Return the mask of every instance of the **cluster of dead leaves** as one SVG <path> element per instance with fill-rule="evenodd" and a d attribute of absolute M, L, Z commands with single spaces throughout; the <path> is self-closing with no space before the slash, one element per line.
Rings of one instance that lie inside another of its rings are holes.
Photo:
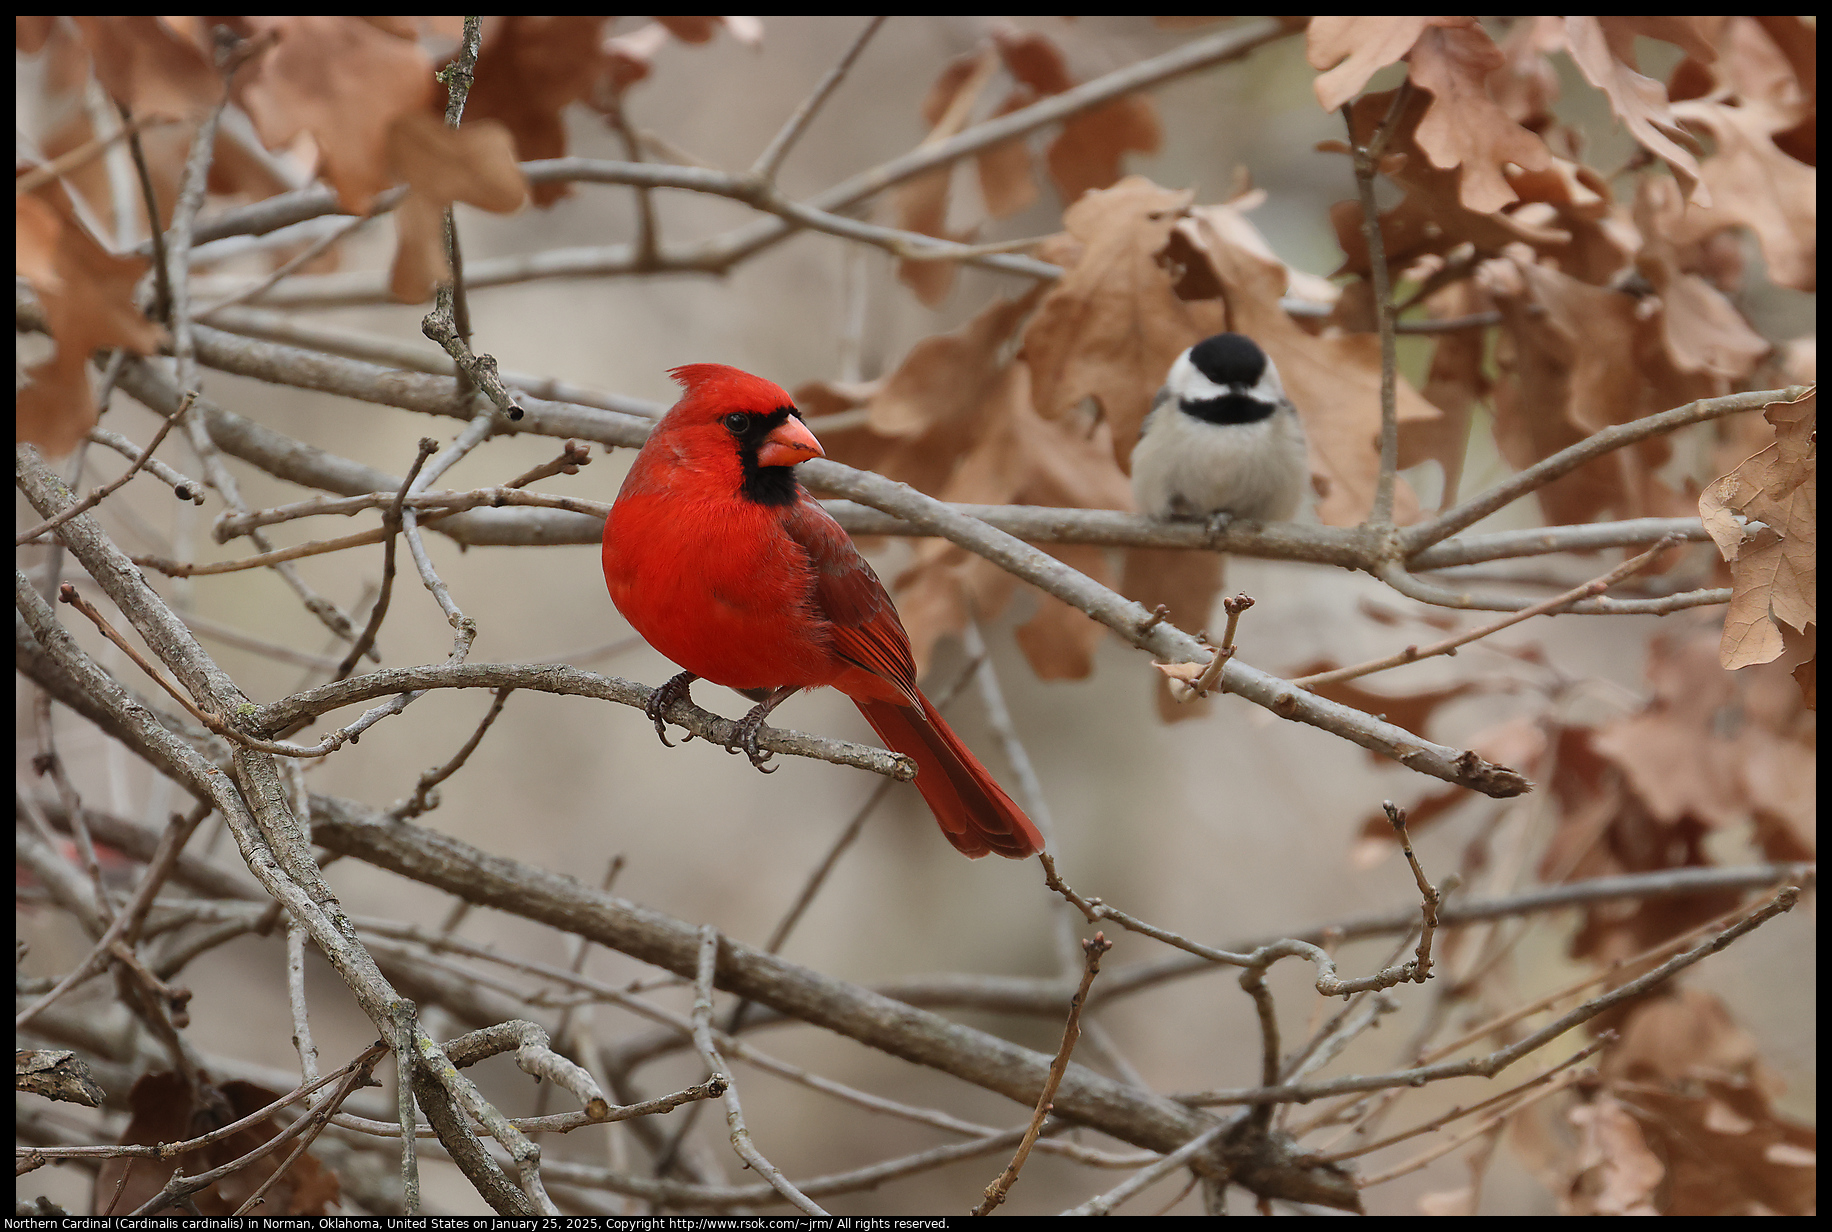
<path fill-rule="evenodd" d="M 930 129 L 922 144 L 931 146 L 954 136 L 975 119 L 994 119 L 1076 86 L 1061 48 L 1044 33 L 1000 26 L 991 33 L 983 46 L 954 59 L 945 67 L 923 101 L 920 112 Z M 1072 204 L 1088 191 L 1107 188 L 1120 179 L 1124 154 L 1157 151 L 1163 136 L 1155 105 L 1143 95 L 1127 95 L 1067 118 L 1043 151 L 1043 169 L 1064 202 Z M 998 219 L 1018 214 L 1039 200 L 1036 159 L 1028 140 L 1019 138 L 982 150 L 974 159 L 982 203 L 989 218 Z M 951 230 L 947 225 L 955 167 L 946 167 L 916 177 L 897 190 L 892 201 L 896 225 L 905 230 L 960 241 L 972 240 L 978 227 Z M 906 260 L 899 264 L 899 277 L 928 305 L 939 304 L 953 286 L 956 268 L 953 262 Z M 1008 83 L 1003 99 L 980 117 L 981 99 L 1002 69 Z"/>
<path fill-rule="evenodd" d="M 1732 304 L 1747 272 L 1733 232 L 1745 228 L 1761 244 L 1771 279 L 1804 290 L 1813 288 L 1814 200 L 1810 145 L 1803 163 L 1800 128 L 1813 115 L 1812 28 L 1794 18 L 1520 18 L 1499 45 L 1470 18 L 1317 18 L 1308 30 L 1319 98 L 1327 107 L 1348 104 L 1357 141 L 1368 140 L 1397 104 L 1382 171 L 1406 193 L 1379 221 L 1391 266 L 1418 284 L 1422 304 L 1439 319 L 1495 310 L 1503 317 L 1490 377 L 1476 332 L 1446 334 L 1436 345 L 1430 384 L 1447 421 L 1403 432 L 1402 464 L 1435 459 L 1453 476 L 1465 450 L 1469 409 L 1479 398 L 1491 401 L 1496 442 L 1507 461 L 1522 468 L 1603 428 L 1737 387 L 1753 375 L 1770 349 Z M 1547 522 L 1683 514 L 1692 502 L 1655 473 L 1672 454 L 1662 439 L 1597 460 L 1538 491 Z M 1549 55 L 1562 49 L 1598 87 L 1628 129 L 1674 176 L 1641 175 L 1632 200 L 1618 203 L 1604 174 L 1577 161 L 1581 141 L 1552 116 L 1558 80 Z M 1667 87 L 1637 73 L 1632 48 L 1637 35 L 1671 41 L 1687 53 Z M 1347 259 L 1338 273 L 1367 276 L 1359 203 L 1348 199 L 1331 212 Z M 1354 96 L 1375 71 L 1402 58 L 1408 63 L 1408 92 Z M 1702 135 L 1716 147 L 1699 159 Z"/>
<path fill-rule="evenodd" d="M 1447 333 L 1436 343 L 1425 394 L 1443 415 L 1402 425 L 1402 466 L 1435 459 L 1445 471 L 1447 500 L 1457 487 L 1473 407 L 1487 401 L 1500 455 L 1521 469 L 1610 425 L 1773 379 L 1812 380 L 1794 364 L 1766 365 L 1771 349 L 1734 304 L 1749 275 L 1739 234 L 1753 236 L 1773 282 L 1804 291 L 1815 289 L 1815 55 L 1813 26 L 1795 17 L 1542 17 L 1517 19 L 1499 44 L 1471 18 L 1318 17 L 1309 27 L 1309 53 L 1324 106 L 1348 105 L 1357 141 L 1366 142 L 1384 122 L 1393 129 L 1382 170 L 1406 195 L 1379 220 L 1391 264 L 1418 284 L 1418 299 L 1439 319 L 1492 311 L 1502 318 L 1490 369 L 1477 331 Z M 1770 661 L 1782 652 L 1781 622 L 1802 633 L 1814 622 L 1814 421 L 1810 404 L 1769 410 L 1774 433 L 1743 438 L 1757 455 L 1700 493 L 1659 473 L 1673 455 L 1666 437 L 1610 453 L 1538 489 L 1547 523 L 1581 523 L 1599 517 L 1686 516 L 1697 503 L 1728 562 L 1736 595 L 1723 634 L 1724 667 Z M 1558 80 L 1550 56 L 1565 51 L 1648 154 L 1665 162 L 1673 176 L 1639 175 L 1631 201 L 1617 202 L 1605 176 L 1578 161 L 1581 144 L 1551 113 Z M 1338 273 L 1368 276 L 1358 202 L 1343 201 L 1332 214 L 1347 259 Z M 1686 53 L 1665 84 L 1639 74 L 1633 47 L 1637 36 L 1669 41 Z M 1377 69 L 1404 59 L 1408 92 L 1356 96 Z M 1342 305 L 1370 303 L 1367 291 L 1351 286 Z"/>
<path fill-rule="evenodd" d="M 198 1094 L 177 1072 L 149 1073 L 136 1080 L 129 1097 L 131 1117 L 119 1140 L 124 1144 L 153 1145 L 190 1140 L 255 1113 L 279 1100 L 280 1095 L 247 1082 L 229 1081 Z M 238 1160 L 274 1137 L 280 1130 L 270 1121 L 255 1124 L 217 1142 L 171 1158 L 118 1157 L 106 1159 L 96 1173 L 92 1210 L 99 1214 L 126 1215 L 156 1197 L 178 1170 L 193 1176 Z M 335 1173 L 323 1167 L 308 1151 L 292 1163 L 252 1213 L 269 1216 L 322 1216 L 339 1201 L 340 1185 Z M 291 1151 L 285 1146 L 223 1178 L 193 1196 L 197 1211 L 206 1216 L 230 1216 L 269 1180 Z"/>
<path fill-rule="evenodd" d="M 1727 673 L 1718 663 L 1714 622 L 1708 617 L 1675 617 L 1650 641 L 1646 702 L 1632 710 L 1601 721 L 1580 721 L 1554 700 L 1542 714 L 1515 717 L 1468 740 L 1484 756 L 1517 768 L 1539 783 L 1557 822 L 1538 871 L 1548 884 L 1714 864 L 1723 839 L 1737 840 L 1774 862 L 1816 859 L 1816 716 L 1813 702 L 1782 660 Z M 1588 906 L 1570 945 L 1572 956 L 1606 964 L 1640 953 L 1734 907 L 1734 892 Z M 1348 683 L 1318 690 L 1346 704 L 1379 713 L 1421 735 L 1436 708 L 1473 691 L 1476 682 L 1399 696 L 1379 693 Z M 1421 798 L 1409 811 L 1409 828 L 1416 835 L 1473 796 L 1467 789 L 1454 787 Z M 1392 848 L 1393 834 L 1383 814 L 1364 821 L 1362 860 L 1376 859 Z M 1792 640 L 1790 659 L 1812 656 L 1811 638 Z"/>
<path fill-rule="evenodd" d="M 398 242 L 389 285 L 402 302 L 426 302 L 448 271 L 441 219 L 453 201 L 496 213 L 514 212 L 531 198 L 519 161 L 565 154 L 564 108 L 580 101 L 610 113 L 667 42 L 704 43 L 720 28 L 753 46 L 762 36 L 755 18 L 666 17 L 614 38 L 603 35 L 610 17 L 486 17 L 476 77 L 461 130 L 443 124 L 445 96 L 429 46 L 456 44 L 463 19 L 347 16 L 206 17 L 142 16 L 19 17 L 15 46 L 38 60 L 55 122 L 40 145 L 47 160 L 85 147 L 98 136 L 84 95 L 93 82 L 130 115 L 171 119 L 140 134 L 161 229 L 168 225 L 197 123 L 228 94 L 237 111 L 219 132 L 209 174 L 209 191 L 258 201 L 320 178 L 335 190 L 344 211 L 363 215 L 392 184 L 410 189 L 395 211 Z M 19 198 L 18 272 L 32 283 L 58 347 L 55 358 L 26 372 L 17 434 L 59 454 L 74 446 L 95 422 L 84 363 L 96 347 L 122 346 L 145 354 L 159 338 L 133 301 L 132 288 L 148 263 L 113 251 L 107 237 L 143 238 L 149 224 L 140 199 L 116 200 L 104 159 L 92 156 L 49 187 Z M 257 50 L 225 84 L 215 53 L 219 27 Z M 542 185 L 532 196 L 544 206 L 566 193 L 564 185 Z"/>
<path fill-rule="evenodd" d="M 1510 1125 L 1515 1150 L 1558 1198 L 1562 1214 L 1699 1216 L 1806 1215 L 1816 1210 L 1816 1131 L 1774 1109 L 1779 1083 L 1757 1057 L 1753 1039 L 1736 1024 L 1724 1002 L 1708 992 L 1684 987 L 1659 992 L 1639 1001 L 1617 1028 L 1620 1039 L 1607 1050 L 1597 1078 L 1574 1103 L 1541 1106 L 1513 1118 Z"/>
<path fill-rule="evenodd" d="M 1732 673 L 1719 666 L 1711 619 L 1680 618 L 1651 641 L 1645 704 L 1604 721 L 1579 722 L 1567 704 L 1503 723 L 1469 741 L 1480 754 L 1519 768 L 1537 781 L 1556 824 L 1537 871 L 1547 883 L 1710 865 L 1738 842 L 1777 862 L 1816 859 L 1816 718 L 1810 701 L 1780 661 Z M 1514 1147 L 1572 1214 L 1806 1214 L 1815 1202 L 1814 1132 L 1775 1111 L 1776 1081 L 1756 1059 L 1754 1046 L 1719 999 L 1696 989 L 1667 986 L 1592 1024 L 1619 1034 L 1605 1052 L 1598 1081 L 1581 1086 L 1581 1099 L 1526 1111 L 1511 1120 Z M 1568 945 L 1572 956 L 1609 968 L 1616 985 L 1640 974 L 1651 964 L 1624 961 L 1736 911 L 1742 895 L 1725 892 L 1588 905 Z M 1397 697 L 1343 683 L 1320 691 L 1422 733 L 1437 708 L 1469 693 L 1476 685 L 1467 682 Z M 1455 787 L 1426 797 L 1409 811 L 1408 828 L 1416 835 L 1473 795 Z M 1364 821 L 1361 855 L 1374 858 L 1392 849 L 1393 831 L 1382 814 Z M 1793 656 L 1811 647 L 1789 639 Z"/>

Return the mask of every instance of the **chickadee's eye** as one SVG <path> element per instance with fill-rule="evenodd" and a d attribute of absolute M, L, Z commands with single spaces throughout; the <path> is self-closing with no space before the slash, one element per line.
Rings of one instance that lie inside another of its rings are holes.
<path fill-rule="evenodd" d="M 722 421 L 725 427 L 735 435 L 742 435 L 749 426 L 750 418 L 746 413 L 732 413 L 725 416 Z"/>

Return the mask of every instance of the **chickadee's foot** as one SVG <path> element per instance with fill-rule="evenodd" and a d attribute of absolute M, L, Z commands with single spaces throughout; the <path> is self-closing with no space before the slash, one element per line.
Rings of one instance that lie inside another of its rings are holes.
<path fill-rule="evenodd" d="M 685 700 L 690 701 L 690 685 L 699 678 L 694 673 L 683 671 L 670 679 L 652 693 L 644 707 L 644 711 L 653 723 L 657 734 L 664 746 L 673 747 L 673 743 L 668 740 L 665 733 L 665 713 L 675 702 Z M 692 733 L 688 732 L 681 743 L 686 743 L 692 739 Z"/>
<path fill-rule="evenodd" d="M 1223 533 L 1235 519 L 1235 515 L 1231 512 L 1226 510 L 1220 510 L 1211 515 L 1207 523 L 1208 533 L 1212 536 L 1217 536 Z"/>

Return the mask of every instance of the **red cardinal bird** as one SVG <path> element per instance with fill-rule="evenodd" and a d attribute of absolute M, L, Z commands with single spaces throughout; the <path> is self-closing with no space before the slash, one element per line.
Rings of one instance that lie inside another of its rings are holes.
<path fill-rule="evenodd" d="M 757 730 L 773 708 L 800 690 L 831 685 L 850 697 L 885 744 L 917 762 L 917 785 L 952 845 L 972 859 L 989 853 L 1023 859 L 1043 849 L 1043 837 L 917 689 L 910 643 L 886 590 L 845 532 L 797 480 L 793 466 L 824 453 L 784 389 L 727 365 L 693 364 L 671 370 L 686 394 L 659 423 L 634 461 L 608 518 L 603 539 L 603 563 L 610 595 L 620 612 L 653 647 L 685 669 L 655 692 L 646 710 L 666 744 L 662 714 L 700 678 L 738 690 L 760 703 L 741 721 L 737 743 L 760 769 L 768 756 L 756 747 Z"/>

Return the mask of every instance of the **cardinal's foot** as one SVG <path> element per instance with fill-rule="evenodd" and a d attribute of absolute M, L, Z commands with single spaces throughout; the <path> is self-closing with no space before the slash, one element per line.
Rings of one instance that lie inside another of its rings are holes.
<path fill-rule="evenodd" d="M 725 744 L 725 753 L 744 753 L 758 769 L 767 774 L 775 774 L 775 767 L 764 764 L 776 754 L 757 746 L 757 732 L 764 730 L 764 722 L 770 711 L 797 694 L 797 687 L 788 684 L 777 689 L 770 689 L 743 719 L 738 719 L 729 744 Z M 751 693 L 751 697 L 758 697 L 758 693 Z"/>
<path fill-rule="evenodd" d="M 690 686 L 698 677 L 694 673 L 683 671 L 670 679 L 652 693 L 644 707 L 645 714 L 650 718 L 661 741 L 666 747 L 673 747 L 673 743 L 666 738 L 665 729 L 666 724 L 665 713 L 677 701 L 690 700 Z M 692 740 L 692 733 L 688 732 L 682 743 Z"/>
<path fill-rule="evenodd" d="M 726 745 L 727 751 L 735 754 L 739 752 L 745 753 L 753 766 L 766 773 L 773 773 L 775 768 L 765 764 L 775 755 L 772 751 L 761 749 L 758 743 L 758 737 L 763 725 L 763 720 L 774 707 L 774 702 L 767 702 L 754 708 L 742 719 L 737 721 L 731 742 Z"/>

